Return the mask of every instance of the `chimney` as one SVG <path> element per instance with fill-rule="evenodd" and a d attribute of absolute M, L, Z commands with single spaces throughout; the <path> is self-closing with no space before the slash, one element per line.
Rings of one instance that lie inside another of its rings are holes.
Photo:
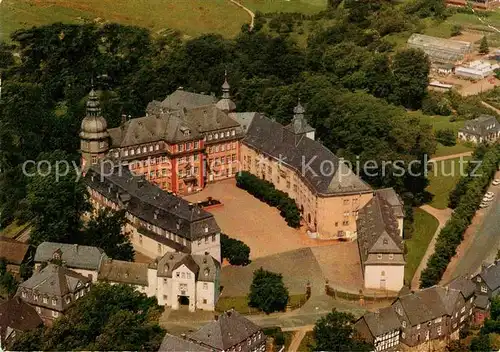
<path fill-rule="evenodd" d="M 188 205 L 190 210 L 192 210 L 194 208 L 194 204 L 190 202 Z"/>
<path fill-rule="evenodd" d="M 184 87 L 183 86 L 179 86 L 178 89 L 178 90 L 182 90 L 180 91 L 184 90 Z"/>
<path fill-rule="evenodd" d="M 122 114 L 121 117 L 121 125 L 123 128 L 127 120 L 127 116 L 126 114 Z"/>
<path fill-rule="evenodd" d="M 186 339 L 186 334 L 184 333 L 180 335 L 182 336 L 181 337 L 184 339 Z"/>
<path fill-rule="evenodd" d="M 79 244 L 74 244 L 75 251 L 78 252 L 78 247 L 79 249 L 78 245 Z"/>

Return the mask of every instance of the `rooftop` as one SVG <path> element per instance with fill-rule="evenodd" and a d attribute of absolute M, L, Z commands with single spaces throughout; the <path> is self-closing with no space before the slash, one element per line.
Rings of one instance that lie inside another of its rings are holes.
<path fill-rule="evenodd" d="M 0 342 L 8 338 L 12 331 L 26 331 L 37 328 L 39 326 L 43 324 L 41 319 L 33 307 L 23 301 L 18 297 L 16 297 L 0 304 Z"/>
<path fill-rule="evenodd" d="M 99 280 L 135 285 L 148 286 L 148 264 L 115 260 L 106 260 L 101 267 L 98 277 Z"/>
<path fill-rule="evenodd" d="M 103 250 L 97 247 L 72 244 L 49 242 L 43 242 L 37 247 L 35 255 L 35 262 L 41 263 L 42 262 L 48 262 L 53 259 L 56 253 L 60 254 L 60 259 L 64 262 L 66 266 L 77 269 L 98 270 L 101 264 L 101 262 L 107 259 L 107 257 Z"/>
<path fill-rule="evenodd" d="M 23 261 L 29 249 L 29 245 L 16 240 L 4 237 L 0 237 L 0 256 L 5 259 L 8 264 L 20 265 Z"/>

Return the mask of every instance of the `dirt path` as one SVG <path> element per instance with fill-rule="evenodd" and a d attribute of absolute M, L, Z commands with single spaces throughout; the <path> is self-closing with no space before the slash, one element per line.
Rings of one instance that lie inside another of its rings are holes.
<path fill-rule="evenodd" d="M 411 289 L 418 289 L 420 281 L 421 272 L 426 268 L 427 262 L 430 257 L 434 252 L 435 246 L 439 233 L 446 223 L 451 216 L 452 210 L 448 208 L 444 209 L 437 209 L 428 205 L 424 205 L 420 207 L 420 208 L 436 218 L 439 223 L 439 225 L 429 244 L 425 253 L 415 273 L 411 283 Z"/>
<path fill-rule="evenodd" d="M 292 341 L 288 349 L 288 352 L 299 352 L 299 350 L 300 344 L 305 335 L 307 331 L 312 331 L 313 327 L 312 325 L 310 326 L 303 327 L 299 330 L 298 330 L 294 333 Z"/>
<path fill-rule="evenodd" d="M 455 159 L 455 158 L 471 156 L 473 152 L 471 150 L 470 152 L 466 152 L 449 155 L 437 157 L 431 159 L 428 161 L 439 161 L 451 159 Z"/>
<path fill-rule="evenodd" d="M 491 105 L 484 101 L 481 101 L 481 104 L 486 107 L 494 111 L 498 114 L 500 115 L 500 110 Z"/>
<path fill-rule="evenodd" d="M 235 0 L 230 0 L 232 3 L 246 11 L 250 16 L 251 18 L 250 27 L 250 31 L 253 30 L 254 26 L 254 22 L 255 16 L 254 12 L 253 12 L 248 8 L 243 5 L 237 1 Z M 1 0 L 0 1 L 1 3 Z"/>

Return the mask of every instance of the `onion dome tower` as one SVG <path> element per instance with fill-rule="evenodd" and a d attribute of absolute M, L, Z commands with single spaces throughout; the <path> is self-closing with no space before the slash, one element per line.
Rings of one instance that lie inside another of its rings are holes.
<path fill-rule="evenodd" d="M 103 158 L 109 150 L 109 134 L 107 130 L 107 123 L 104 117 L 101 116 L 101 112 L 99 100 L 96 92 L 92 89 L 89 94 L 86 106 L 86 117 L 82 120 L 80 133 L 81 151 L 81 166 L 83 170 L 93 165 L 97 164 L 99 159 Z"/>
<path fill-rule="evenodd" d="M 234 112 L 236 109 L 236 104 L 231 100 L 230 95 L 230 86 L 227 80 L 227 70 L 225 73 L 225 80 L 222 86 L 222 93 L 223 91 L 222 99 L 217 102 L 216 107 L 221 110 L 227 113 Z"/>

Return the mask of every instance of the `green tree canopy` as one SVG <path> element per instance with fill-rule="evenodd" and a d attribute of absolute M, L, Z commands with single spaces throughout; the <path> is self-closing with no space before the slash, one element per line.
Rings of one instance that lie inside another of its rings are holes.
<path fill-rule="evenodd" d="M 313 330 L 315 341 L 314 350 L 321 351 L 361 351 L 359 352 L 366 351 L 367 352 L 373 350 L 373 346 L 359 339 L 355 335 L 355 330 L 353 325 L 355 321 L 353 314 L 340 312 L 334 310 L 317 321 Z"/>
<path fill-rule="evenodd" d="M 266 313 L 271 313 L 275 311 L 280 311 L 284 310 L 288 302 L 289 296 L 288 291 L 283 282 L 282 276 L 283 275 L 264 270 L 262 267 L 253 273 L 253 280 L 250 288 L 250 292 L 248 296 L 249 300 L 249 305 L 260 309 Z"/>
<path fill-rule="evenodd" d="M 163 329 L 158 326 L 158 319 L 162 309 L 157 305 L 156 298 L 148 298 L 143 294 L 136 291 L 133 287 L 126 285 L 112 285 L 105 283 L 99 283 L 93 287 L 89 293 L 78 300 L 66 315 L 56 320 L 53 326 L 18 334 L 9 347 L 13 350 L 119 350 L 150 351 L 157 350 L 165 333 Z"/>

